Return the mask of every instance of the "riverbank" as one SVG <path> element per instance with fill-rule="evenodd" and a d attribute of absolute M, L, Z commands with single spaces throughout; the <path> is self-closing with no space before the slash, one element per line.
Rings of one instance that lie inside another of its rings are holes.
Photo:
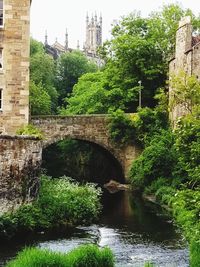
<path fill-rule="evenodd" d="M 85 266 L 90 267 L 114 267 L 114 256 L 109 248 L 105 248 L 101 249 L 94 245 L 84 245 L 75 249 L 68 253 L 62 253 L 54 252 L 47 250 L 43 250 L 36 248 L 27 248 L 18 254 L 17 258 L 7 264 L 6 267 L 34 267 L 45 266 L 52 267 L 50 266 L 63 267 L 81 267 Z"/>
<path fill-rule="evenodd" d="M 41 185 L 38 197 L 34 202 L 20 206 L 17 210 L 7 213 L 0 217 L 0 237 L 6 240 L 11 239 L 18 235 L 31 232 L 43 232 L 59 227 L 71 228 L 81 224 L 88 224 L 96 220 L 101 209 L 100 200 L 101 190 L 97 188 L 92 184 L 80 185 L 74 182 L 69 178 L 64 177 L 60 179 L 52 179 L 46 176 L 41 176 Z"/>

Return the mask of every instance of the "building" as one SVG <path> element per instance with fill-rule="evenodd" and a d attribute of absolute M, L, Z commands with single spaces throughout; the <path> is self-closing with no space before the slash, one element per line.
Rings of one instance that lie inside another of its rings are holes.
<path fill-rule="evenodd" d="M 176 35 L 176 41 L 175 56 L 171 60 L 169 64 L 169 78 L 180 73 L 180 71 L 184 71 L 188 76 L 195 75 L 200 81 L 200 36 L 198 35 L 194 36 L 191 22 L 191 18 L 188 16 L 182 19 L 179 23 L 179 26 Z M 170 118 L 173 123 L 180 117 L 187 113 L 183 106 L 177 105 L 170 111 Z M 169 87 L 169 102 L 173 96 L 173 88 Z"/>
<path fill-rule="evenodd" d="M 29 60 L 30 38 L 30 10 L 31 0 L 0 0 L 0 134 L 14 134 L 19 127 L 28 124 L 29 116 Z"/>
<path fill-rule="evenodd" d="M 81 51 L 79 41 L 77 41 L 77 49 L 69 48 L 68 43 L 68 33 L 66 29 L 65 38 L 65 43 L 64 45 L 59 43 L 57 39 L 53 45 L 49 45 L 48 42 L 48 38 L 47 33 L 46 31 L 45 38 L 45 44 L 44 42 L 46 52 L 51 55 L 54 59 L 57 59 L 62 53 L 67 52 L 71 52 L 75 50 L 79 50 L 84 53 L 87 57 L 88 59 L 94 61 L 98 66 L 102 66 L 103 62 L 98 55 L 98 49 L 102 44 L 102 16 L 100 16 L 98 21 L 97 15 L 95 14 L 94 18 L 93 15 L 90 21 L 88 14 L 86 17 L 86 40 L 83 46 L 83 48 Z"/>

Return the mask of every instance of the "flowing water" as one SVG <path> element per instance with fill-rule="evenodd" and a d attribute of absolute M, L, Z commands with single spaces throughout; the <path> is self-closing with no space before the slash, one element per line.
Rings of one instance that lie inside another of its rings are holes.
<path fill-rule="evenodd" d="M 114 194 L 105 194 L 103 201 L 104 210 L 98 224 L 84 227 L 77 227 L 73 232 L 67 233 L 48 233 L 50 234 L 41 233 L 35 236 L 25 237 L 20 242 L 9 244 L 0 244 L 0 266 L 5 266 L 5 261 L 15 256 L 17 252 L 22 249 L 25 245 L 33 245 L 43 248 L 47 248 L 56 251 L 67 252 L 81 244 L 90 243 L 98 244 L 100 247 L 109 246 L 115 254 L 117 267 L 144 267 L 145 262 L 151 262 L 160 267 L 189 267 L 188 252 L 188 247 L 178 230 L 166 216 L 154 206 L 149 203 L 144 201 L 138 197 L 133 197 L 132 193 L 124 192 L 119 192 Z"/>

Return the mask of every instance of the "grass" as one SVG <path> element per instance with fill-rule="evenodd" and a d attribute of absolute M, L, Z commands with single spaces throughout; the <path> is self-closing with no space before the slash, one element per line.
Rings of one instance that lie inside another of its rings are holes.
<path fill-rule="evenodd" d="M 101 249 L 94 245 L 83 245 L 66 254 L 64 254 L 47 250 L 42 250 L 38 248 L 27 248 L 18 254 L 17 258 L 9 262 L 6 267 L 61 267 L 114 267 L 114 258 L 113 254 L 109 248 L 105 248 Z"/>

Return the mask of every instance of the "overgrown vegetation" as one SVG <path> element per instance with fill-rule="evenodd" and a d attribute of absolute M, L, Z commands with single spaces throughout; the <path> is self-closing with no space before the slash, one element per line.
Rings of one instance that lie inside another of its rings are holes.
<path fill-rule="evenodd" d="M 143 191 L 148 194 L 151 193 L 155 194 L 158 201 L 163 204 L 168 205 L 171 209 L 176 222 L 182 227 L 185 237 L 190 241 L 190 266 L 200 266 L 200 258 L 198 254 L 200 247 L 200 175 L 200 135 L 199 102 L 193 102 L 193 108 L 187 110 L 188 115 L 180 119 L 176 123 L 176 127 L 174 131 L 170 128 L 167 130 L 160 129 L 160 134 L 152 135 L 150 142 L 145 142 L 145 148 L 140 157 L 133 162 L 130 174 L 130 180 L 133 187 Z M 179 90 L 177 104 L 182 104 L 179 99 L 184 99 L 188 101 L 190 97 L 184 98 L 190 90 L 195 90 L 193 94 L 200 99 L 199 82 L 193 78 L 186 77 L 184 87 L 182 76 L 174 78 L 178 81 L 182 80 L 181 90 Z"/>
<path fill-rule="evenodd" d="M 38 248 L 27 248 L 18 254 L 17 258 L 7 264 L 6 267 L 47 267 L 45 266 L 52 267 L 114 267 L 114 258 L 113 254 L 109 248 L 99 248 L 95 245 L 83 245 L 79 247 L 66 254 L 62 254 L 57 252 L 53 252 L 48 250 L 42 250 Z"/>
<path fill-rule="evenodd" d="M 40 230 L 48 230 L 48 229 L 60 226 L 73 227 L 79 224 L 87 224 L 97 219 L 101 208 L 99 198 L 102 192 L 92 184 L 80 185 L 69 178 L 65 177 L 61 179 L 54 179 L 44 176 L 41 179 L 41 186 L 38 198 L 37 200 L 30 204 L 24 204 L 17 210 L 11 213 L 6 214 L 0 217 L 0 236 L 6 238 L 11 238 L 18 233 Z"/>
<path fill-rule="evenodd" d="M 26 125 L 17 130 L 16 133 L 18 135 L 23 135 L 32 136 L 40 139 L 44 139 L 44 135 L 42 131 L 33 125 L 31 124 L 27 124 L 29 125 Z"/>

